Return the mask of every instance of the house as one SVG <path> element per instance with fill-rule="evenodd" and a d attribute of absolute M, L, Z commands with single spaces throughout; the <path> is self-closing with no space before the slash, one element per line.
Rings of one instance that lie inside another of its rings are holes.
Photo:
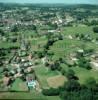
<path fill-rule="evenodd" d="M 32 61 L 32 57 L 33 59 L 31 52 L 28 57 L 29 62 L 31 59 Z"/>
<path fill-rule="evenodd" d="M 98 70 L 98 62 L 94 61 L 91 61 L 90 63 L 93 69 Z"/>
<path fill-rule="evenodd" d="M 42 58 L 42 63 L 44 64 L 48 61 L 47 57 L 43 57 L 45 58 Z"/>
<path fill-rule="evenodd" d="M 28 87 L 31 88 L 36 88 L 36 82 L 33 80 L 31 80 L 27 82 Z"/>
<path fill-rule="evenodd" d="M 69 39 L 73 39 L 73 38 L 70 34 L 68 37 Z"/>
<path fill-rule="evenodd" d="M 77 50 L 78 53 L 84 53 L 84 50 L 82 49 Z"/>
<path fill-rule="evenodd" d="M 48 30 L 48 33 L 55 33 L 57 31 L 55 30 Z"/>
<path fill-rule="evenodd" d="M 37 84 L 35 83 L 37 82 L 30 77 L 27 77 L 27 85 L 29 89 L 29 90 L 33 88 L 35 89 Z"/>
<path fill-rule="evenodd" d="M 10 81 L 10 78 L 6 76 L 3 78 L 3 82 L 4 86 L 8 86 Z"/>

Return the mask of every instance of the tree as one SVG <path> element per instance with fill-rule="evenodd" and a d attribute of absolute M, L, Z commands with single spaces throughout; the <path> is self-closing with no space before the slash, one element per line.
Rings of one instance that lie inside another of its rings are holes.
<path fill-rule="evenodd" d="M 12 43 L 13 41 L 13 43 L 17 42 L 17 38 L 15 37 L 10 39 Z"/>
<path fill-rule="evenodd" d="M 38 51 L 37 54 L 39 58 L 41 58 L 45 56 L 45 52 L 43 51 Z"/>
<path fill-rule="evenodd" d="M 51 70 L 57 70 L 61 71 L 62 67 L 60 65 L 59 61 L 57 59 L 54 63 L 50 64 L 50 65 Z"/>
<path fill-rule="evenodd" d="M 3 60 L 2 62 L 0 58 L 0 66 L 3 66 Z"/>
<path fill-rule="evenodd" d="M 0 30 L 0 35 L 4 36 L 5 34 L 3 30 L 1 28 Z"/>
<path fill-rule="evenodd" d="M 91 77 L 87 79 L 86 82 L 87 86 L 91 88 L 95 86 L 96 84 L 96 80 L 92 77 Z"/>
<path fill-rule="evenodd" d="M 71 69 L 69 69 L 66 73 L 67 78 L 69 79 L 73 79 L 73 78 L 75 74 L 75 72 Z"/>
<path fill-rule="evenodd" d="M 59 40 L 63 40 L 63 36 L 60 34 L 59 33 L 58 38 Z"/>
<path fill-rule="evenodd" d="M 91 68 L 91 66 L 88 60 L 83 57 L 81 57 L 78 61 L 78 66 L 84 68 L 88 69 L 89 71 Z"/>
<path fill-rule="evenodd" d="M 93 29 L 94 33 L 98 33 L 98 27 L 93 27 Z"/>
<path fill-rule="evenodd" d="M 37 27 L 38 26 L 34 25 L 32 26 L 34 31 L 37 33 L 38 33 Z"/>
<path fill-rule="evenodd" d="M 64 84 L 64 86 L 65 90 L 70 92 L 73 91 L 79 91 L 81 87 L 79 83 L 77 82 L 79 81 L 74 80 L 70 80 Z"/>
<path fill-rule="evenodd" d="M 60 63 L 64 63 L 65 62 L 63 58 L 59 58 L 59 61 Z"/>
<path fill-rule="evenodd" d="M 51 88 L 49 89 L 43 89 L 42 92 L 44 95 L 49 96 L 55 96 L 60 94 L 60 92 L 59 88 L 55 89 L 57 88 Z"/>
<path fill-rule="evenodd" d="M 65 91 L 64 91 L 60 93 L 60 97 L 64 100 L 68 100 L 68 98 L 70 94 L 69 92 Z"/>
<path fill-rule="evenodd" d="M 61 71 L 62 75 L 65 75 L 66 73 L 65 69 L 62 68 Z"/>
<path fill-rule="evenodd" d="M 80 91 L 78 98 L 81 100 L 96 100 L 93 98 L 93 94 L 91 90 L 87 89 L 84 89 Z"/>
<path fill-rule="evenodd" d="M 18 27 L 15 25 L 14 25 L 11 30 L 11 32 L 18 32 Z"/>

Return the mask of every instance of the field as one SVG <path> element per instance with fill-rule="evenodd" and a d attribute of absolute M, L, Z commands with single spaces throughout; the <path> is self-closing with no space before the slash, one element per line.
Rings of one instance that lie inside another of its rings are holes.
<path fill-rule="evenodd" d="M 11 91 L 28 91 L 28 86 L 27 88 L 26 83 L 19 79 L 15 80 L 15 81 L 12 86 L 11 89 Z"/>
<path fill-rule="evenodd" d="M 75 72 L 76 76 L 80 77 L 79 78 L 79 82 L 82 84 L 86 84 L 86 80 L 92 77 L 94 77 L 97 82 L 98 82 L 98 78 L 97 75 L 98 71 L 92 70 L 90 70 L 90 71 L 83 68 L 77 67 L 79 66 L 76 67 L 68 68 L 66 65 L 62 64 L 62 68 L 66 69 L 64 70 L 73 69 Z"/>
<path fill-rule="evenodd" d="M 91 49 L 91 48 L 97 51 L 98 49 L 98 48 L 97 44 L 90 42 L 88 42 L 76 40 L 74 38 L 69 40 L 68 37 L 70 35 L 74 36 L 74 35 L 78 33 L 81 34 L 86 34 L 86 33 L 90 35 L 95 39 L 95 37 L 98 37 L 98 34 L 93 33 L 92 28 L 93 27 L 86 27 L 88 26 L 82 27 L 80 26 L 76 27 L 67 27 L 63 29 L 62 33 L 64 36 L 64 40 L 60 40 L 54 43 L 53 46 L 50 46 L 50 50 L 47 52 L 53 52 L 54 54 L 53 58 L 52 59 L 53 61 L 59 59 L 61 57 L 69 56 L 70 53 L 72 53 L 80 48 L 82 49 L 84 45 L 85 49 Z M 34 69 L 40 84 L 41 88 L 45 88 L 44 89 L 52 87 L 55 88 L 60 86 L 63 85 L 66 80 L 66 78 L 65 76 L 61 76 L 61 73 L 58 71 L 52 71 L 46 67 L 41 63 L 41 59 L 39 60 L 40 64 L 41 65 L 37 65 Z M 42 93 L 36 92 L 38 91 L 33 90 L 29 93 L 27 90 L 27 88 L 24 83 L 20 80 L 17 79 L 13 85 L 11 89 L 13 91 L 20 91 L 22 92 L 15 92 L 0 93 L 0 99 L 12 98 L 19 99 L 24 99 L 41 100 L 59 100 L 61 99 L 57 96 L 53 96 L 49 97 L 47 96 L 43 96 Z M 94 69 L 90 70 L 90 71 L 83 68 L 78 67 L 72 67 L 70 68 L 68 67 L 64 64 L 62 64 L 61 67 L 66 70 L 71 69 L 73 69 L 75 72 L 76 76 L 80 77 L 79 78 L 79 82 L 82 84 L 85 84 L 87 79 L 93 76 L 98 83 L 98 76 L 97 78 L 98 71 L 92 70 Z M 37 37 L 31 38 L 30 36 L 29 40 L 32 45 L 32 51 L 39 51 L 43 50 L 43 47 L 46 42 L 47 42 L 47 38 L 44 36 L 43 36 L 39 38 Z M 18 43 L 14 44 L 6 43 L 1 43 L 0 41 L 0 47 L 8 48 L 10 46 L 19 46 L 19 44 Z M 34 33 L 32 32 L 25 32 L 24 35 L 25 33 L 28 37 Z M 40 44 L 41 48 L 38 47 Z M 21 91 L 23 90 L 26 92 L 23 92 Z M 23 89 L 21 90 L 21 87 Z M 23 85 L 25 86 L 22 86 Z"/>
<path fill-rule="evenodd" d="M 49 86 L 47 80 L 50 76 L 51 77 L 56 76 L 60 74 L 58 71 L 53 72 L 45 67 L 46 66 L 38 66 L 40 67 L 36 67 L 35 70 L 36 73 L 42 88 L 49 88 Z"/>
<path fill-rule="evenodd" d="M 63 83 L 67 81 L 67 80 L 64 76 L 60 75 L 56 75 L 58 76 L 51 77 L 47 79 L 47 81 L 50 87 L 56 88 L 65 84 Z"/>
<path fill-rule="evenodd" d="M 74 39 L 74 38 L 69 40 L 68 38 L 63 39 L 65 40 L 58 41 L 52 46 L 51 47 L 50 51 L 54 52 L 55 56 L 54 54 L 53 60 L 57 59 L 62 56 L 63 57 L 65 56 L 69 56 L 69 54 L 75 52 L 76 50 L 84 48 L 85 49 L 94 49 L 96 52 L 98 49 L 98 47 L 96 43 L 88 42 L 83 41 Z M 78 33 L 81 34 L 87 34 L 85 33 L 90 34 L 95 40 L 95 37 L 98 37 L 98 34 L 94 33 L 93 34 L 92 27 L 86 27 L 88 26 L 84 27 L 83 27 L 77 26 L 79 27 L 66 27 L 62 33 L 62 35 L 63 33 L 65 37 L 68 37 L 70 35 L 75 36 L 73 35 Z M 72 68 L 75 72 L 77 77 L 78 75 L 79 79 L 79 80 L 81 84 L 85 84 L 86 80 L 87 79 L 91 77 L 94 77 L 98 83 L 98 79 L 97 75 L 98 71 L 96 69 L 96 71 L 92 69 L 91 71 L 90 69 L 90 71 L 83 68 L 77 67 L 72 67 L 71 70 Z M 62 65 L 65 70 L 68 70 L 68 67 L 67 66 L 63 64 L 64 65 Z"/>
<path fill-rule="evenodd" d="M 40 2 L 38 4 L 24 0 L 23 2 L 10 0 L 6 0 L 4 1 L 0 0 L 0 100 L 41 100 L 98 100 L 98 7 L 97 2 L 91 2 L 83 1 L 83 3 L 76 0 L 78 3 L 68 2 L 72 4 L 65 4 L 57 2 L 56 0 L 47 2 L 45 4 Z"/>
<path fill-rule="evenodd" d="M 50 97 L 46 96 L 48 97 L 41 95 L 43 94 L 38 93 L 34 91 L 30 92 L 32 93 L 28 92 L 15 92 L 17 93 L 13 92 L 11 93 L 12 92 L 0 93 L 0 99 L 4 100 L 2 99 L 9 99 L 7 98 L 11 99 L 15 100 L 13 99 L 17 100 L 15 99 L 25 100 L 29 99 L 30 100 L 59 100 L 61 99 L 57 96 L 52 96 Z"/>

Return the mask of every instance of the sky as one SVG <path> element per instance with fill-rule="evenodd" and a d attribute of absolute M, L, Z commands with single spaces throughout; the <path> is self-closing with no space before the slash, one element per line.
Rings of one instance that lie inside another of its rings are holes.
<path fill-rule="evenodd" d="M 0 2 L 8 3 L 12 2 L 10 3 L 59 3 L 72 4 L 98 4 L 98 0 L 0 0 Z"/>

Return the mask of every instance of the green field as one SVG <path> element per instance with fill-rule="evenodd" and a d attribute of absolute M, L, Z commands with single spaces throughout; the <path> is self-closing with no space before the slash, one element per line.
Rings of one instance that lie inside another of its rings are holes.
<path fill-rule="evenodd" d="M 98 84 L 98 76 L 97 78 L 98 71 L 96 71 L 92 69 L 93 70 L 89 70 L 76 66 L 78 67 L 73 67 L 69 68 L 69 67 L 63 64 L 62 63 L 62 68 L 63 68 L 67 71 L 69 69 L 75 70 L 74 71 L 76 76 L 78 76 L 80 84 L 81 83 L 82 84 L 86 84 L 86 80 L 92 77 L 94 77 Z"/>
<path fill-rule="evenodd" d="M 42 65 L 40 66 L 35 68 L 35 71 L 40 83 L 42 88 L 49 88 L 47 81 L 47 78 L 55 76 L 61 74 L 57 71 L 52 71 L 50 70 L 46 67 Z"/>
<path fill-rule="evenodd" d="M 48 50 L 48 52 L 52 52 L 54 53 L 54 57 L 53 55 L 52 60 L 54 61 L 60 58 L 61 57 L 69 56 L 69 54 L 74 52 L 78 50 L 79 48 L 82 49 L 82 48 L 89 49 L 94 49 L 96 52 L 98 49 L 98 48 L 97 44 L 91 42 L 87 42 L 79 40 L 73 39 L 64 38 L 63 40 L 60 40 L 56 42 L 51 46 L 50 45 L 50 50 Z M 61 99 L 57 96 L 44 96 L 40 93 L 34 90 L 33 90 L 29 93 L 28 91 L 24 92 L 20 92 L 2 93 L 0 95 L 0 99 L 4 99 L 8 98 L 10 99 L 15 97 L 15 99 L 24 99 L 41 100 L 59 100 Z M 38 64 L 35 68 L 35 72 L 36 74 L 41 87 L 42 88 L 50 88 L 47 82 L 47 79 L 51 77 L 57 76 L 62 74 L 58 71 L 52 71 L 46 67 L 45 67 L 41 62 L 39 66 Z M 72 67 L 70 68 L 64 64 L 61 64 L 62 68 L 66 70 L 71 69 L 72 69 L 76 72 L 75 73 L 77 77 L 78 75 L 79 81 L 81 84 L 85 84 L 87 79 L 93 76 L 98 83 L 98 76 L 97 78 L 98 71 L 93 70 L 87 70 L 83 68 L 77 67 Z M 76 27 L 65 27 L 61 33 L 66 37 L 69 35 L 72 35 L 74 37 L 75 34 L 89 34 L 94 40 L 97 36 L 98 38 L 98 34 L 93 33 L 92 27 L 86 27 L 88 26 L 83 27 L 80 26 Z M 27 32 L 21 34 L 25 34 L 28 38 L 31 44 L 31 51 L 38 51 L 43 50 L 43 46 L 46 44 L 47 40 L 46 36 L 37 37 L 31 38 L 32 34 L 32 32 L 25 31 Z M 11 90 L 14 91 L 21 91 L 21 87 L 20 89 L 19 83 L 21 83 L 23 84 L 22 80 L 17 79 L 13 84 Z M 0 42 L 0 47 L 5 48 L 7 48 L 13 46 L 19 46 L 19 43 L 9 43 L 3 42 L 5 43 Z M 42 47 L 38 48 L 39 44 Z"/>
<path fill-rule="evenodd" d="M 50 96 L 52 97 L 48 96 L 44 96 L 40 93 L 38 93 L 34 91 L 30 92 L 12 92 L 0 93 L 0 99 L 3 99 L 1 100 L 6 99 L 10 99 L 8 100 L 14 99 L 12 100 L 16 99 L 14 100 L 18 99 L 16 100 L 20 99 L 21 100 L 21 99 L 25 100 L 29 99 L 30 100 L 62 100 L 58 97 L 60 96 Z"/>
<path fill-rule="evenodd" d="M 54 43 L 53 46 L 51 46 L 49 51 L 47 52 L 54 52 L 54 55 L 52 59 L 55 60 L 61 58 L 59 57 L 69 56 L 69 54 L 74 52 L 78 50 L 79 48 L 82 49 L 82 48 L 89 49 L 94 49 L 96 52 L 98 49 L 98 48 L 97 44 L 91 42 L 87 42 L 79 40 L 74 39 L 70 40 L 66 38 L 64 40 L 60 40 Z M 89 34 L 94 40 L 97 36 L 98 38 L 98 34 L 94 33 L 92 29 L 93 27 L 94 26 L 90 27 L 84 26 L 86 27 L 77 26 L 79 27 L 68 27 L 64 28 L 64 31 L 63 29 L 62 34 L 64 34 L 64 36 L 72 35 L 73 36 L 78 33 L 79 34 Z M 98 83 L 98 79 L 97 75 L 98 71 L 92 70 L 94 69 L 90 70 L 90 71 L 83 68 L 77 67 L 72 67 L 72 68 L 75 72 L 76 74 L 79 78 L 79 80 L 81 84 L 85 84 L 86 80 L 91 77 L 94 77 Z M 50 74 L 54 74 L 58 72 L 54 72 L 54 73 L 48 71 L 47 68 L 43 67 L 39 67 L 41 68 L 36 68 L 36 71 L 38 76 L 40 80 L 43 85 L 41 86 L 47 86 L 47 84 L 45 80 L 44 79 L 48 78 L 50 76 L 52 75 Z M 33 40 L 33 42 L 34 44 L 32 45 L 37 45 L 39 42 L 41 45 L 41 42 L 46 42 L 47 39 L 44 37 L 41 38 L 36 40 Z M 69 68 L 65 66 L 67 65 L 63 65 L 63 66 L 65 70 Z"/>

